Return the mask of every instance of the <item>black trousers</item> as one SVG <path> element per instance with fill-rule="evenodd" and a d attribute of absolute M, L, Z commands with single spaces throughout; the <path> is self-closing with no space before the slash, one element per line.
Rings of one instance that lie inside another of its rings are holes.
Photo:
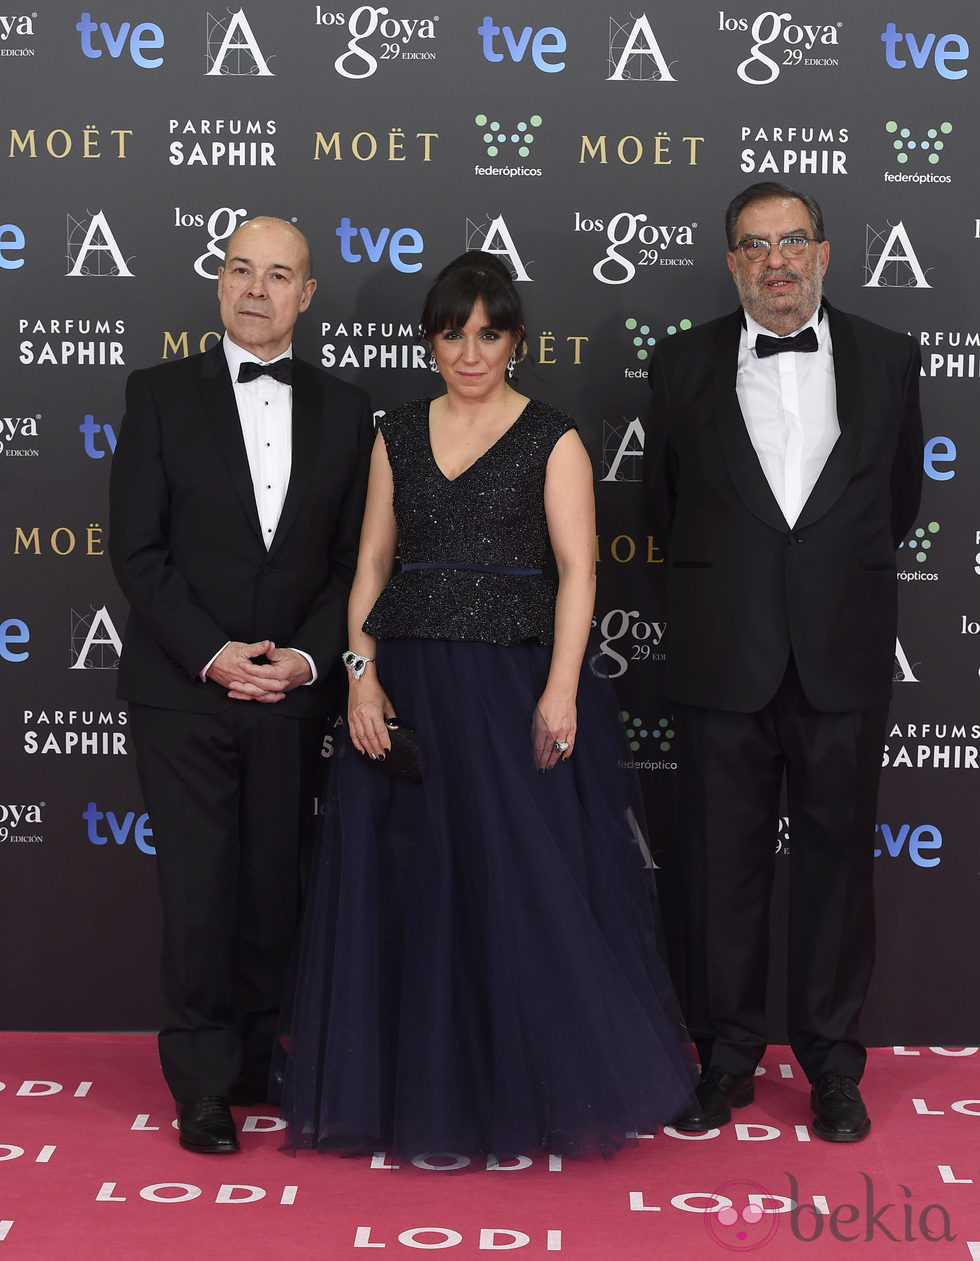
<path fill-rule="evenodd" d="M 867 1056 L 856 1030 L 874 962 L 873 862 L 875 814 L 888 707 L 841 713 L 820 713 L 809 704 L 792 661 L 775 696 L 761 712 L 745 714 L 683 706 L 674 708 L 683 766 L 680 775 L 680 843 L 685 883 L 687 1017 L 705 1067 L 746 1075 L 758 1064 L 767 1044 L 765 1005 L 768 969 L 770 901 L 775 868 L 780 798 L 784 779 L 789 813 L 789 915 L 787 953 L 789 1045 L 810 1080 L 831 1070 L 860 1080 Z"/>
<path fill-rule="evenodd" d="M 153 828 L 163 919 L 161 974 L 165 1015 L 158 1042 L 163 1071 L 174 1098 L 181 1101 L 209 1094 L 227 1095 L 239 1076 L 262 1081 L 268 1070 L 281 998 L 299 919 L 301 882 L 314 828 L 314 798 L 321 773 L 320 745 L 326 720 L 279 717 L 272 706 L 237 701 L 215 716 L 130 704 L 130 716 L 141 786 Z"/>

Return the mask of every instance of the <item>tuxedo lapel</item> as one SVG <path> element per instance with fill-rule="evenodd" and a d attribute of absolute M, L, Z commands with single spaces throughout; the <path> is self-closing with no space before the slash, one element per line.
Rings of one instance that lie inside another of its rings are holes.
<path fill-rule="evenodd" d="M 228 473 L 239 497 L 248 521 L 258 540 L 262 537 L 255 501 L 255 494 L 234 393 L 223 349 L 220 343 L 204 354 L 196 385 Z"/>
<path fill-rule="evenodd" d="M 766 524 L 780 531 L 787 528 L 785 519 L 773 494 L 749 435 L 736 392 L 737 365 L 742 324 L 740 310 L 722 324 L 714 358 L 714 401 L 720 442 L 731 478 L 747 507 Z"/>
<path fill-rule="evenodd" d="M 825 513 L 841 495 L 853 473 L 859 442 L 864 403 L 861 386 L 860 353 L 850 320 L 824 302 L 832 339 L 836 400 L 840 434 L 803 508 L 796 525 L 803 528 Z M 715 396 L 720 438 L 731 477 L 746 505 L 767 524 L 784 532 L 788 527 L 754 449 L 739 405 L 735 388 L 741 321 L 737 312 L 722 327 L 715 362 Z"/>
<path fill-rule="evenodd" d="M 317 379 L 307 364 L 294 356 L 292 392 L 292 450 L 290 476 L 285 499 L 275 535 L 270 548 L 270 554 L 275 552 L 287 535 L 294 521 L 313 474 L 316 454 L 323 434 L 319 389 Z"/>
<path fill-rule="evenodd" d="M 845 315 L 835 311 L 825 303 L 832 340 L 836 401 L 840 434 L 803 508 L 797 524 L 802 527 L 810 524 L 830 509 L 843 492 L 853 473 L 858 450 L 862 421 L 865 411 L 859 349 L 852 325 Z"/>

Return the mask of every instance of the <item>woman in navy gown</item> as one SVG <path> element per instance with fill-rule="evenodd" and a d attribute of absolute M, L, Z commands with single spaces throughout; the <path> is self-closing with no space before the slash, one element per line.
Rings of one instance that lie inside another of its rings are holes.
<path fill-rule="evenodd" d="M 282 1040 L 287 1053 L 283 1109 L 290 1147 L 346 1152 L 452 1153 L 609 1152 L 637 1131 L 648 1132 L 685 1110 L 697 1075 L 657 940 L 636 784 L 618 765 L 626 747 L 613 696 L 584 663 L 593 610 L 595 521 L 591 465 L 570 418 L 517 392 L 508 382 L 525 333 L 520 301 L 506 268 L 492 256 L 473 250 L 448 265 L 428 294 L 421 323 L 446 392 L 402 406 L 381 421 L 374 449 L 358 565 L 349 607 L 349 743 L 336 758 L 317 877 L 310 896 L 293 1006 Z M 383 765 L 392 741 L 384 720 L 394 714 L 417 733 L 426 753 L 421 782 L 398 779 Z"/>

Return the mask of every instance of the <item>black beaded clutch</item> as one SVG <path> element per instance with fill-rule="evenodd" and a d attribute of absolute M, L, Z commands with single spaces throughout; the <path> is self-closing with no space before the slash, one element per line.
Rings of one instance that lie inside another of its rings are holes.
<path fill-rule="evenodd" d="M 384 719 L 388 730 L 391 746 L 384 759 L 376 759 L 372 764 L 393 777 L 410 782 L 420 782 L 423 776 L 425 765 L 425 749 L 419 736 L 411 727 L 396 717 Z"/>

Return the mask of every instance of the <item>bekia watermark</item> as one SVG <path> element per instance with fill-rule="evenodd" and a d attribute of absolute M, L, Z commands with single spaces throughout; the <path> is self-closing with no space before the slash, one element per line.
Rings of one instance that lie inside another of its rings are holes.
<path fill-rule="evenodd" d="M 787 1223 L 794 1238 L 803 1243 L 867 1243 L 880 1238 L 894 1243 L 949 1242 L 956 1239 L 948 1210 L 937 1202 L 918 1206 L 909 1187 L 898 1183 L 898 1194 L 890 1192 L 883 1200 L 869 1173 L 858 1173 L 863 1185 L 854 1202 L 842 1202 L 831 1207 L 826 1196 L 813 1195 L 809 1201 L 802 1200 L 798 1179 L 788 1171 L 789 1195 L 768 1192 L 757 1183 L 747 1181 L 729 1181 L 708 1195 L 679 1197 L 686 1201 L 676 1207 L 705 1213 L 705 1226 L 710 1239 L 730 1252 L 748 1252 L 764 1248 Z M 698 1199 L 705 1207 L 694 1207 Z"/>

